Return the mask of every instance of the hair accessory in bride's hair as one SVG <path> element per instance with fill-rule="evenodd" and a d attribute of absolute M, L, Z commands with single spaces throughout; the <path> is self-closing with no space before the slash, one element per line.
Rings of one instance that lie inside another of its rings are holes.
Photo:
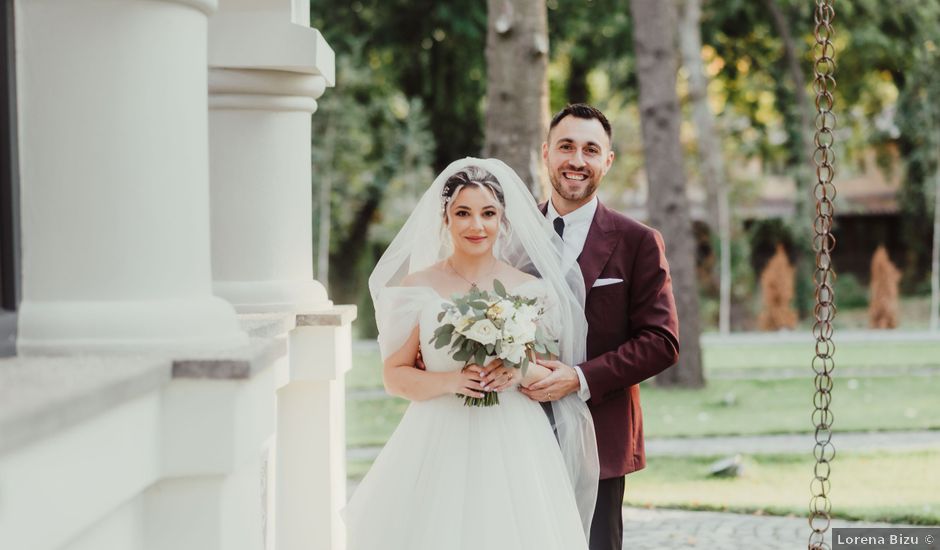
<path fill-rule="evenodd" d="M 464 186 L 475 185 L 489 190 L 502 206 L 505 207 L 504 191 L 499 181 L 493 173 L 479 166 L 470 165 L 452 174 L 444 183 L 440 192 L 441 214 L 446 221 L 446 211 L 449 203 Z"/>

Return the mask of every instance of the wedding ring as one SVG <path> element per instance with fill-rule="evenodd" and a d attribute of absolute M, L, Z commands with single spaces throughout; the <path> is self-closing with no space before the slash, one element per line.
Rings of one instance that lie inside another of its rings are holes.
<path fill-rule="evenodd" d="M 552 398 L 552 394 L 550 393 L 548 393 L 548 399 L 551 400 Z"/>

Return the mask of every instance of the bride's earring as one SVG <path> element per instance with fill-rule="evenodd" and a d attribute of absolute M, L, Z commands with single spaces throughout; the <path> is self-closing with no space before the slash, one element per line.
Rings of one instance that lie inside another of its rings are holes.
<path fill-rule="evenodd" d="M 446 217 L 442 222 L 440 240 L 442 252 L 445 256 L 449 256 L 453 251 L 453 244 L 451 234 L 447 222 Z"/>
<path fill-rule="evenodd" d="M 508 221 L 504 218 L 501 222 L 499 232 L 493 248 L 493 255 L 497 258 L 505 260 L 504 256 L 512 235 L 512 228 Z"/>

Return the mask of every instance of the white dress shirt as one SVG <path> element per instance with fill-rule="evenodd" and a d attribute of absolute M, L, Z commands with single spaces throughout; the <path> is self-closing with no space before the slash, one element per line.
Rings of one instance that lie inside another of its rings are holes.
<path fill-rule="evenodd" d="M 588 233 L 598 206 L 598 200 L 595 194 L 590 202 L 563 216 L 558 213 L 550 199 L 547 205 L 547 218 L 550 223 L 554 223 L 555 218 L 561 216 L 565 223 L 563 235 L 565 246 L 563 254 L 563 261 L 566 266 L 572 262 L 576 262 L 584 247 Z M 578 395 L 585 401 L 591 398 L 590 391 L 581 367 L 577 365 L 573 366 L 578 376 L 580 385 Z"/>

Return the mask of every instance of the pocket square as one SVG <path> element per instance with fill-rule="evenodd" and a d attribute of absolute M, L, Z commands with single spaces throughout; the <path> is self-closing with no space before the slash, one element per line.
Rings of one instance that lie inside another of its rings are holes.
<path fill-rule="evenodd" d="M 617 278 L 600 278 L 595 281 L 592 288 L 600 287 L 614 284 L 623 282 L 623 279 Z"/>

